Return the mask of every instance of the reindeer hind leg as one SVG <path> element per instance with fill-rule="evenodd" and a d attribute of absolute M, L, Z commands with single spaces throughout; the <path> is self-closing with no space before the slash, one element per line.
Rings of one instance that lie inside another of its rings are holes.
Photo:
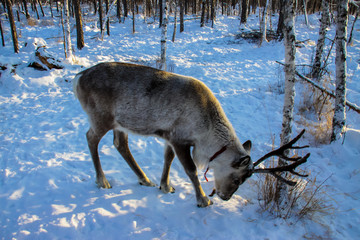
<path fill-rule="evenodd" d="M 96 184 L 97 184 L 99 188 L 105 188 L 107 189 L 112 187 L 106 178 L 102 169 L 100 160 L 98 152 L 98 146 L 101 139 L 104 135 L 105 135 L 106 131 L 101 131 L 101 133 L 97 132 L 92 128 L 90 128 L 87 133 L 86 135 L 89 148 L 92 158 L 94 166 L 96 173 Z"/>
<path fill-rule="evenodd" d="M 128 146 L 128 134 L 116 129 L 113 130 L 114 136 L 114 145 L 118 151 L 122 156 L 127 163 L 137 176 L 140 184 L 146 186 L 157 186 L 151 181 L 150 181 L 146 175 L 137 163 L 133 157 Z"/>

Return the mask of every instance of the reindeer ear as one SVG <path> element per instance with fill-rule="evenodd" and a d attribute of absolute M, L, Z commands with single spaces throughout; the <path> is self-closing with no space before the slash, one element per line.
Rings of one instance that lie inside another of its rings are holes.
<path fill-rule="evenodd" d="M 249 154 L 252 146 L 252 144 L 250 140 L 249 140 L 247 140 L 243 145 L 244 148 Z"/>
<path fill-rule="evenodd" d="M 246 157 L 243 157 L 239 159 L 234 160 L 231 165 L 234 168 L 238 169 L 243 166 L 247 166 L 250 162 L 251 160 L 249 156 L 244 156 Z"/>

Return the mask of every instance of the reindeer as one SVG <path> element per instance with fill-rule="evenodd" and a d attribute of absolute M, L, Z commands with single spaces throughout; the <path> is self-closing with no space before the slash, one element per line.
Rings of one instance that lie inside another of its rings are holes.
<path fill-rule="evenodd" d="M 198 179 L 197 168 L 204 168 L 213 169 L 215 181 L 215 189 L 212 195 L 216 193 L 222 200 L 229 200 L 241 184 L 254 173 L 260 172 L 259 168 L 255 170 L 250 157 L 251 141 L 247 141 L 241 144 L 234 131 L 220 104 L 211 91 L 206 85 L 197 79 L 167 72 L 144 66 L 124 63 L 110 62 L 112 63 L 101 63 L 77 74 L 73 81 L 74 92 L 82 107 L 89 117 L 90 127 L 86 134 L 88 144 L 96 173 L 96 184 L 102 188 L 112 188 L 102 170 L 98 152 L 98 145 L 101 139 L 108 131 L 113 130 L 114 140 L 114 145 L 136 175 L 140 184 L 147 186 L 156 186 L 146 175 L 134 159 L 128 147 L 128 133 L 159 137 L 165 140 L 164 166 L 161 178 L 160 189 L 165 193 L 171 193 L 175 191 L 169 180 L 170 167 L 176 154 L 194 187 L 198 206 L 203 208 L 213 203 L 205 194 Z M 268 169 L 262 171 L 277 175 L 273 171 Z M 292 171 L 295 167 L 280 171 Z"/>

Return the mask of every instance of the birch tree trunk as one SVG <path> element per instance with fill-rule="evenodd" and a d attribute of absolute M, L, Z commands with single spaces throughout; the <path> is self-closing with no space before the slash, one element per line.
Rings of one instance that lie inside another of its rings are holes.
<path fill-rule="evenodd" d="M 267 25 L 267 20 L 268 10 L 269 0 L 266 0 L 265 5 L 263 10 L 263 14 L 261 20 L 261 34 L 262 36 L 260 42 L 260 46 L 261 46 L 263 41 L 266 41 L 267 42 L 266 34 L 267 28 L 266 29 Z"/>
<path fill-rule="evenodd" d="M 66 58 L 70 60 L 71 63 L 73 58 L 73 57 L 71 41 L 71 33 L 70 35 L 71 30 L 70 25 L 70 21 L 69 4 L 68 0 L 64 0 L 64 24 L 65 34 Z"/>
<path fill-rule="evenodd" d="M 284 69 L 285 73 L 285 92 L 284 96 L 283 117 L 281 136 L 281 146 L 289 142 L 291 138 L 292 130 L 293 119 L 293 115 L 295 92 L 295 70 L 295 58 L 296 50 L 295 43 L 296 39 L 295 34 L 295 28 L 294 24 L 295 18 L 295 0 L 286 0 L 284 8 L 284 33 L 285 55 L 285 65 Z M 278 191 L 276 195 L 276 200 L 277 204 L 281 206 L 286 197 L 287 186 L 283 182 L 277 181 L 277 187 Z M 279 166 L 286 165 L 286 162 L 280 158 L 279 161 Z M 285 154 L 289 154 L 288 150 Z"/>
<path fill-rule="evenodd" d="M 107 33 L 107 35 L 110 35 L 110 17 L 111 11 L 115 5 L 118 1 L 117 0 L 113 0 L 113 1 L 109 7 L 109 1 L 107 0 L 105 0 L 106 8 L 106 14 L 104 18 L 101 17 L 101 20 L 105 21 L 99 25 L 104 26 L 104 23 L 106 23 Z M 102 29 L 101 31 L 101 39 L 102 41 L 104 36 L 104 32 Z"/>
<path fill-rule="evenodd" d="M 18 43 L 16 27 L 13 14 L 12 5 L 11 1 L 10 0 L 6 0 L 6 5 L 9 19 L 11 30 L 12 37 L 13 41 L 14 52 L 17 53 L 19 52 L 19 47 Z"/>
<path fill-rule="evenodd" d="M 330 25 L 330 19 L 329 4 L 329 0 L 322 0 L 322 14 L 320 22 L 320 26 L 318 42 L 317 43 L 316 52 L 311 74 L 312 78 L 318 79 L 320 74 L 321 70 L 322 57 L 325 44 L 325 40 L 329 25 Z"/>
<path fill-rule="evenodd" d="M 163 16 L 162 24 L 161 26 L 162 30 L 161 37 L 161 52 L 160 65 L 160 69 L 165 71 L 167 67 L 166 66 L 166 48 L 167 34 L 168 12 L 168 4 L 167 0 L 162 0 Z"/>
<path fill-rule="evenodd" d="M 293 120 L 293 113 L 295 93 L 295 58 L 296 50 L 295 43 L 296 39 L 295 35 L 294 16 L 295 18 L 294 4 L 294 0 L 285 1 L 284 24 L 285 64 L 285 69 L 284 67 L 285 75 L 285 91 L 283 113 L 283 118 L 281 138 L 281 145 L 286 144 L 290 140 L 292 131 L 291 129 Z"/>
<path fill-rule="evenodd" d="M 336 38 L 336 57 L 335 61 L 336 67 L 336 89 L 335 93 L 336 97 L 335 102 L 335 107 L 333 121 L 331 141 L 335 141 L 339 139 L 344 131 L 345 124 L 346 118 L 345 104 L 346 100 L 346 82 L 347 74 L 346 72 L 347 68 L 346 61 L 347 53 L 346 49 L 347 41 L 347 34 L 348 12 L 348 0 L 338 0 L 337 7 L 337 15 Z"/>

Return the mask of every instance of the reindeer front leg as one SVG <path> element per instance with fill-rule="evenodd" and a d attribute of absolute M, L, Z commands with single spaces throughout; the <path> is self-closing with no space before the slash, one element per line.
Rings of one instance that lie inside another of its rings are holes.
<path fill-rule="evenodd" d="M 174 193 L 175 191 L 174 187 L 172 186 L 171 186 L 169 178 L 170 168 L 172 163 L 175 156 L 175 155 L 171 146 L 167 144 L 165 148 L 164 159 L 164 164 L 163 171 L 161 179 L 160 188 L 161 189 L 163 193 Z"/>
<path fill-rule="evenodd" d="M 172 144 L 174 148 L 175 152 L 183 166 L 187 175 L 188 175 L 193 184 L 195 190 L 197 201 L 197 206 L 200 207 L 206 207 L 212 204 L 212 201 L 208 199 L 202 188 L 199 180 L 197 176 L 197 170 L 192 158 L 190 154 L 190 145 Z"/>

